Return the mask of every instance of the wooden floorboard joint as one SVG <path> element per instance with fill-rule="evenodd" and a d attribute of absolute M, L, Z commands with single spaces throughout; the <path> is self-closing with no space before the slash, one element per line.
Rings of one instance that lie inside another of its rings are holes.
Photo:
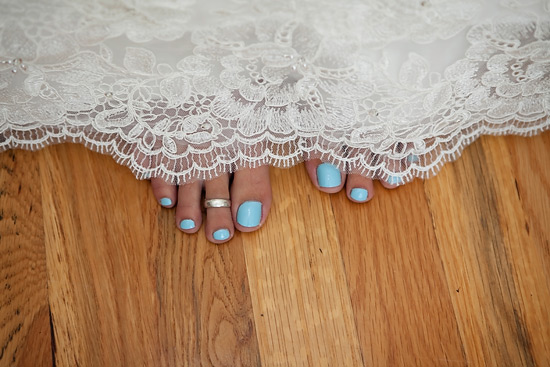
<path fill-rule="evenodd" d="M 342 268 L 344 272 L 343 276 L 348 290 L 347 294 L 349 299 L 348 301 L 351 306 L 352 304 L 352 311 L 354 322 L 355 338 L 359 339 L 360 334 L 358 329 L 359 325 L 355 310 L 353 308 L 353 299 L 350 291 L 349 291 L 351 283 L 349 277 L 351 273 L 346 267 L 346 263 L 344 259 L 344 255 L 342 247 L 342 240 L 341 236 L 337 236 L 337 241 L 338 251 Z M 367 366 L 364 354 L 364 346 L 360 344 L 359 350 L 359 354 L 361 361 L 362 366 L 366 367 Z M 338 212 L 332 197 L 330 201 L 331 212 L 333 216 L 337 216 Z M 337 232 L 341 233 L 342 229 L 340 227 L 343 223 L 340 221 L 335 221 L 335 227 Z M 338 194 L 343 196 L 343 193 Z M 321 247 L 320 252 L 322 253 Z"/>
<path fill-rule="evenodd" d="M 50 331 L 51 346 L 52 362 L 52 367 L 56 367 L 57 366 L 56 357 L 56 340 L 55 336 L 54 327 L 55 327 L 51 310 L 51 306 L 48 306 L 49 317 Z"/>

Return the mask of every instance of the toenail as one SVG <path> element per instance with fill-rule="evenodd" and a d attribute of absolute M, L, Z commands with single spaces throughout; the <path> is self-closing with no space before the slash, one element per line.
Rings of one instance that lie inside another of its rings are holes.
<path fill-rule="evenodd" d="M 240 205 L 237 214 L 237 221 L 241 226 L 246 227 L 255 227 L 259 225 L 261 220 L 262 206 L 261 202 L 253 201 L 246 201 Z"/>
<path fill-rule="evenodd" d="M 350 197 L 354 200 L 359 202 L 363 202 L 367 200 L 368 196 L 368 191 L 365 189 L 359 188 L 355 188 L 351 190 Z"/>
<path fill-rule="evenodd" d="M 318 183 L 320 187 L 327 188 L 338 187 L 341 183 L 341 175 L 339 170 L 334 165 L 327 163 L 321 163 L 317 168 L 317 175 Z"/>
<path fill-rule="evenodd" d="M 195 228 L 195 223 L 193 220 L 189 219 L 185 219 L 180 222 L 180 228 L 184 230 L 187 230 Z"/>
<path fill-rule="evenodd" d="M 402 178 L 395 176 L 389 176 L 387 180 L 387 184 L 388 183 L 391 185 L 400 185 L 404 183 L 402 179 Z"/>
<path fill-rule="evenodd" d="M 161 199 L 160 202 L 161 205 L 167 207 L 167 206 L 171 206 L 172 204 L 172 200 L 169 198 L 164 197 L 164 198 Z"/>
<path fill-rule="evenodd" d="M 230 237 L 230 233 L 228 229 L 219 229 L 213 233 L 213 238 L 216 240 L 220 241 L 228 239 Z"/>
<path fill-rule="evenodd" d="M 407 157 L 407 161 L 410 163 L 415 163 L 419 161 L 419 157 L 417 155 L 411 154 Z"/>

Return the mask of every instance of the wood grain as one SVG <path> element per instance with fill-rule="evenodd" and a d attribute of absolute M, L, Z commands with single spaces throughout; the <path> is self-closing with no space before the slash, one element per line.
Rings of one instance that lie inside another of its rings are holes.
<path fill-rule="evenodd" d="M 454 366 L 467 365 L 452 305 L 451 296 L 454 291 L 446 283 L 427 201 L 423 193 L 421 180 L 392 191 L 386 190 L 380 184 L 375 185 L 376 195 L 368 204 L 351 204 L 343 192 L 333 196 L 332 201 L 336 217 L 346 219 L 337 221 L 337 225 L 358 329 L 367 366 Z"/>
<path fill-rule="evenodd" d="M 57 365 L 68 366 L 155 366 L 210 365 L 223 366 L 258 365 L 259 357 L 242 248 L 237 242 L 232 246 L 214 247 L 207 243 L 203 235 L 187 237 L 174 226 L 174 211 L 162 210 L 153 198 L 148 182 L 137 182 L 126 169 L 122 170 L 108 157 L 100 157 L 73 145 L 51 147 L 41 152 L 40 161 L 43 167 L 41 180 L 44 191 L 44 207 L 50 214 L 46 221 L 46 244 L 48 251 L 50 298 L 57 348 L 63 352 L 56 354 Z"/>
<path fill-rule="evenodd" d="M 161 321 L 160 330 L 168 366 L 256 366 L 261 365 L 253 313 L 242 241 L 235 237 L 230 245 L 215 246 L 208 243 L 203 231 L 196 235 L 184 235 L 174 226 L 174 211 L 162 210 L 159 223 L 164 227 L 158 237 L 165 239 L 157 256 L 161 273 L 157 279 L 159 296 L 161 300 Z"/>
<path fill-rule="evenodd" d="M 40 182 L 36 178 L 39 172 L 39 166 L 30 152 L 18 151 L 11 151 L 0 155 L 0 366 L 52 366 L 52 343 L 50 335 L 50 321 L 47 291 L 46 253 L 45 254 Z"/>
<path fill-rule="evenodd" d="M 53 146 L 35 153 L 17 152 L 0 153 L 1 170 L 0 277 L 2 283 L 0 341 L 4 347 L 1 366 L 152 366 L 550 366 L 550 171 L 550 132 L 529 139 L 516 137 L 484 137 L 465 150 L 458 162 L 447 164 L 437 177 L 390 191 L 376 183 L 376 197 L 367 205 L 352 204 L 343 193 L 328 195 L 315 191 L 302 167 L 272 171 L 274 201 L 269 220 L 259 232 L 238 235 L 227 245 L 215 246 L 207 242 L 203 233 L 187 236 L 175 228 L 174 211 L 158 208 L 147 181 L 137 182 L 126 168 L 117 165 L 111 158 L 91 152 L 78 145 Z"/>
<path fill-rule="evenodd" d="M 504 139 L 484 138 L 479 143 L 470 147 L 460 160 L 440 174 L 439 179 L 426 182 L 426 191 L 429 198 L 433 221 L 448 282 L 460 290 L 452 298 L 468 362 L 475 365 L 508 366 L 548 366 L 549 352 L 547 348 L 549 338 L 548 307 L 539 301 L 550 299 L 548 291 L 549 279 L 545 270 L 544 259 L 537 254 L 539 246 L 531 240 L 525 223 L 526 217 L 516 185 L 527 185 L 538 191 L 542 201 L 549 191 L 532 184 L 531 178 L 542 173 L 533 170 L 528 177 L 514 177 L 513 164 Z M 441 190 L 454 193 L 443 200 Z"/>
<path fill-rule="evenodd" d="M 262 359 L 266 366 L 364 366 L 356 329 L 340 251 L 340 241 L 337 234 L 329 196 L 314 189 L 302 167 L 296 167 L 287 171 L 272 170 L 272 180 L 274 187 L 274 203 L 268 223 L 261 231 L 240 236 L 246 242 L 245 251 Z"/>

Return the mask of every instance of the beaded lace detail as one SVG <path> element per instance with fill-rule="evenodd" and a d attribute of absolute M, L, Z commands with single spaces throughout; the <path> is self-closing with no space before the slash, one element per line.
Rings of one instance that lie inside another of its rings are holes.
<path fill-rule="evenodd" d="M 483 16 L 486 3 L 480 0 L 445 0 L 295 1 L 247 0 L 219 1 L 168 0 L 151 2 L 146 0 L 10 1 L 5 2 L 0 18 L 0 150 L 15 148 L 38 149 L 49 144 L 69 141 L 83 143 L 91 149 L 109 154 L 133 171 L 138 178 L 161 177 L 178 184 L 264 164 L 286 167 L 314 157 L 333 163 L 344 171 L 401 183 L 435 174 L 444 162 L 457 158 L 463 148 L 482 134 L 512 134 L 530 135 L 548 129 L 550 104 L 550 3 L 546 1 L 492 0 L 489 5 L 502 11 L 497 15 Z M 438 69 L 423 48 L 433 45 L 444 58 L 462 46 L 461 54 Z M 392 56 L 395 49 L 411 49 L 404 58 Z"/>

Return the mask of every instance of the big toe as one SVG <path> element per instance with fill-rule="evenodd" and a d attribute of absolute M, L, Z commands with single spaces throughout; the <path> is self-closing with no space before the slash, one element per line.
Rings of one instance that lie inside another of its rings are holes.
<path fill-rule="evenodd" d="M 338 192 L 343 188 L 346 179 L 346 175 L 339 171 L 337 167 L 329 163 L 324 163 L 318 159 L 313 159 L 305 162 L 306 169 L 313 184 L 320 190 L 327 193 L 334 193 Z"/>
<path fill-rule="evenodd" d="M 269 172 L 269 166 L 261 166 L 261 167 L 250 169 L 242 169 L 235 173 L 231 188 L 232 210 L 234 224 L 237 229 L 242 232 L 250 232 L 255 230 L 262 226 L 266 219 L 270 209 L 272 201 L 272 195 Z"/>

